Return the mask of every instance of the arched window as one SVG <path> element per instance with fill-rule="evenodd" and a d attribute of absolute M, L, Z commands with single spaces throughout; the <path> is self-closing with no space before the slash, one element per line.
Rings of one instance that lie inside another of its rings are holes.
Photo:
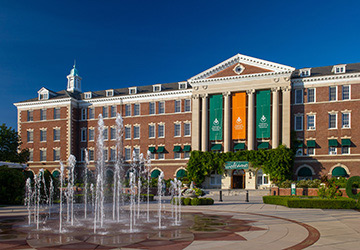
<path fill-rule="evenodd" d="M 187 177 L 187 173 L 186 170 L 182 169 L 181 169 L 179 170 L 178 170 L 176 174 L 176 178 L 180 178 Z"/>
<path fill-rule="evenodd" d="M 298 174 L 298 180 L 312 180 L 312 178 L 313 174 L 311 169 L 308 167 L 305 166 L 301 167 L 298 171 L 297 176 Z"/>
<path fill-rule="evenodd" d="M 335 167 L 332 171 L 332 176 L 335 177 L 347 177 L 348 175 L 346 171 L 343 167 L 337 166 L 339 167 Z"/>
<path fill-rule="evenodd" d="M 158 178 L 160 176 L 161 172 L 159 169 L 156 169 L 152 171 L 151 174 L 151 178 Z"/>
<path fill-rule="evenodd" d="M 55 178 L 59 178 L 61 173 L 60 172 L 59 170 L 55 170 L 52 172 L 52 176 Z"/>

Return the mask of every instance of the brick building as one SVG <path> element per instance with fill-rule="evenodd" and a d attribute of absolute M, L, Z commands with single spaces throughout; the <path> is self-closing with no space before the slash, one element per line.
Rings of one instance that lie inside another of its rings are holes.
<path fill-rule="evenodd" d="M 191 150 L 226 152 L 231 151 L 276 148 L 280 143 L 290 147 L 292 131 L 295 131 L 298 147 L 294 170 L 295 178 L 318 178 L 323 175 L 343 176 L 359 175 L 360 149 L 356 146 L 360 140 L 356 120 L 360 96 L 360 64 L 347 64 L 323 67 L 299 69 L 243 55 L 238 54 L 185 81 L 181 82 L 87 92 L 81 92 L 81 79 L 75 66 L 67 77 L 68 81 L 67 89 L 57 92 L 45 88 L 39 89 L 37 98 L 14 104 L 18 110 L 18 130 L 23 142 L 22 146 L 30 149 L 31 155 L 29 163 L 30 169 L 36 172 L 41 168 L 48 168 L 51 172 L 58 171 L 60 159 L 65 161 L 70 154 L 76 155 L 78 167 L 84 165 L 84 151 L 89 150 L 91 168 L 95 168 L 96 152 L 97 122 L 100 113 L 104 118 L 106 163 L 111 168 L 114 158 L 116 113 L 121 113 L 124 120 L 123 154 L 125 162 L 129 162 L 133 150 L 146 155 L 147 150 L 154 152 L 152 163 L 153 174 L 163 171 L 166 179 L 183 175 Z M 268 176 L 250 167 L 245 168 L 228 169 L 226 175 L 220 176 L 213 172 L 204 185 L 210 187 L 237 188 L 261 188 L 269 185 Z"/>

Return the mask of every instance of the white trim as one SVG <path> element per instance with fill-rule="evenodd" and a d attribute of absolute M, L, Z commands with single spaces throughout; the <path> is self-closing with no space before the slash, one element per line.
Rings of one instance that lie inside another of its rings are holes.
<path fill-rule="evenodd" d="M 329 86 L 328 89 L 328 100 L 329 102 L 333 102 L 338 101 L 338 86 L 336 85 L 331 85 L 333 86 Z M 335 100 L 330 100 L 330 89 L 332 88 L 335 87 Z"/>
<path fill-rule="evenodd" d="M 316 88 L 314 87 L 310 87 L 312 88 L 307 88 L 307 98 L 306 103 L 307 103 L 311 104 L 316 103 Z M 313 102 L 309 102 L 309 90 L 312 89 L 314 90 L 314 101 Z"/>
<path fill-rule="evenodd" d="M 299 79 L 292 79 L 292 83 L 294 87 L 303 87 L 311 84 L 312 85 L 330 84 L 331 83 L 338 84 L 340 85 L 339 81 L 346 81 L 347 83 L 351 81 L 355 81 L 358 82 L 360 77 L 360 73 L 355 73 L 351 74 L 332 75 L 328 75 L 317 77 L 310 77 Z"/>
<path fill-rule="evenodd" d="M 346 101 L 352 100 L 351 99 L 351 85 L 349 84 L 345 84 L 341 86 L 341 100 Z M 343 97 L 344 89 L 343 91 L 344 86 L 348 86 L 349 88 L 349 99 L 343 99 Z"/>
<path fill-rule="evenodd" d="M 294 99 L 294 104 L 303 104 L 304 102 L 304 93 L 303 89 L 294 89 L 295 99 L 294 97 L 295 101 Z M 300 102 L 298 102 L 297 97 L 297 92 L 300 91 L 301 91 L 301 98 Z"/>
<path fill-rule="evenodd" d="M 294 130 L 297 131 L 303 131 L 304 127 L 304 115 L 302 114 L 295 114 L 294 117 Z M 297 123 L 296 120 L 299 116 L 301 119 L 301 129 L 297 129 L 296 127 Z"/>
<path fill-rule="evenodd" d="M 317 130 L 316 129 L 316 114 L 306 114 L 306 130 L 311 131 Z M 309 116 L 313 116 L 314 118 L 314 126 L 312 127 L 307 126 L 309 125 L 308 120 Z"/>
<path fill-rule="evenodd" d="M 311 168 L 311 166 L 307 164 L 302 164 L 304 165 L 300 165 L 297 169 L 295 173 L 295 175 L 298 175 L 298 173 L 300 170 L 301 169 L 305 167 L 309 168 L 311 170 L 313 177 L 315 175 L 315 171 L 314 170 L 312 166 Z"/>

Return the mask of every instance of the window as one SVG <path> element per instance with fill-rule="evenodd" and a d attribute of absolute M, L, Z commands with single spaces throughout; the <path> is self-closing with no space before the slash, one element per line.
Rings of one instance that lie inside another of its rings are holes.
<path fill-rule="evenodd" d="M 33 121 L 33 111 L 32 110 L 28 110 L 27 113 L 27 121 Z"/>
<path fill-rule="evenodd" d="M 329 114 L 329 129 L 336 129 L 337 127 L 337 114 Z"/>
<path fill-rule="evenodd" d="M 113 96 L 114 94 L 114 90 L 106 90 L 106 96 L 109 97 Z"/>
<path fill-rule="evenodd" d="M 94 129 L 89 129 L 89 141 L 94 141 L 95 133 Z"/>
<path fill-rule="evenodd" d="M 129 94 L 136 94 L 137 92 L 137 87 L 131 87 L 133 88 L 129 88 Z"/>
<path fill-rule="evenodd" d="M 152 153 L 149 155 L 151 160 L 155 160 L 155 154 Z"/>
<path fill-rule="evenodd" d="M 162 114 L 165 113 L 165 102 L 158 102 L 158 114 Z"/>
<path fill-rule="evenodd" d="M 179 152 L 174 152 L 174 159 L 181 159 L 181 153 Z"/>
<path fill-rule="evenodd" d="M 303 116 L 301 115 L 296 115 L 295 118 L 295 131 L 302 131 L 303 129 Z"/>
<path fill-rule="evenodd" d="M 80 153 L 80 161 L 83 162 L 85 161 L 85 153 L 86 149 L 85 148 L 81 148 L 80 151 L 81 155 Z"/>
<path fill-rule="evenodd" d="M 306 68 L 304 69 L 300 69 L 300 77 L 306 77 L 311 75 L 311 69 L 310 68 Z"/>
<path fill-rule="evenodd" d="M 162 124 L 158 124 L 158 136 L 159 138 L 163 138 L 164 136 L 164 128 L 165 130 L 164 126 L 166 125 Z"/>
<path fill-rule="evenodd" d="M 94 119 L 95 117 L 95 112 L 94 108 L 89 108 L 89 119 Z"/>
<path fill-rule="evenodd" d="M 295 104 L 302 104 L 303 102 L 303 89 L 295 89 Z"/>
<path fill-rule="evenodd" d="M 81 120 L 86 120 L 87 118 L 87 110 L 88 109 L 84 108 L 82 109 L 81 110 Z"/>
<path fill-rule="evenodd" d="M 60 108 L 54 108 L 54 119 L 60 119 Z"/>
<path fill-rule="evenodd" d="M 40 120 L 46 120 L 47 119 L 46 114 L 46 109 L 41 109 L 40 112 Z"/>
<path fill-rule="evenodd" d="M 149 138 L 155 138 L 155 125 L 149 125 Z"/>
<path fill-rule="evenodd" d="M 115 140 L 116 138 L 116 128 L 112 127 L 110 129 L 110 138 L 111 140 Z"/>
<path fill-rule="evenodd" d="M 44 100 L 49 99 L 49 94 L 47 93 L 40 93 L 39 96 L 39 100 Z"/>
<path fill-rule="evenodd" d="M 308 94 L 307 98 L 309 99 L 307 100 L 309 104 L 310 103 L 316 102 L 315 101 L 315 88 L 309 88 L 308 91 L 307 95 Z"/>
<path fill-rule="evenodd" d="M 134 139 L 139 139 L 140 137 L 140 126 L 136 126 L 132 127 L 135 129 L 133 129 L 134 135 Z"/>
<path fill-rule="evenodd" d="M 268 175 L 263 173 L 262 170 L 259 170 L 257 174 L 257 185 L 265 185 L 269 184 L 269 179 Z"/>
<path fill-rule="evenodd" d="M 134 148 L 134 152 L 137 159 L 138 159 L 138 158 L 140 154 L 140 148 Z"/>
<path fill-rule="evenodd" d="M 184 136 L 190 136 L 191 134 L 191 124 L 189 123 L 184 123 Z"/>
<path fill-rule="evenodd" d="M 131 139 L 131 128 L 132 127 L 129 126 L 125 127 L 125 139 Z"/>
<path fill-rule="evenodd" d="M 150 115 L 155 114 L 155 103 L 154 102 L 150 102 L 149 105 L 149 113 Z"/>
<path fill-rule="evenodd" d="M 106 148 L 104 148 L 103 152 L 104 160 L 107 161 L 108 161 L 108 149 Z"/>
<path fill-rule="evenodd" d="M 47 131 L 45 130 L 40 130 L 40 140 L 41 142 L 45 142 L 47 140 L 46 136 L 47 138 Z"/>
<path fill-rule="evenodd" d="M 315 115 L 307 115 L 307 130 L 315 130 L 316 126 L 315 128 Z"/>
<path fill-rule="evenodd" d="M 53 130 L 54 136 L 54 141 L 59 141 L 60 139 L 60 130 L 61 129 L 57 128 Z"/>
<path fill-rule="evenodd" d="M 187 83 L 186 82 L 183 82 L 179 83 L 179 87 L 180 91 L 182 89 L 187 89 Z"/>
<path fill-rule="evenodd" d="M 115 161 L 116 153 L 116 152 L 115 148 L 111 148 L 110 151 L 110 161 Z"/>
<path fill-rule="evenodd" d="M 131 104 L 126 104 L 125 107 L 125 116 L 131 116 Z"/>
<path fill-rule="evenodd" d="M 131 157 L 131 149 L 129 148 L 125 148 L 125 161 L 130 161 Z"/>
<path fill-rule="evenodd" d="M 46 161 L 46 151 L 47 150 L 44 149 L 40 150 L 40 161 Z"/>
<path fill-rule="evenodd" d="M 346 64 L 342 64 L 344 65 L 336 65 L 333 67 L 332 72 L 336 73 L 334 74 L 345 73 L 346 71 Z"/>
<path fill-rule="evenodd" d="M 94 161 L 94 150 L 93 149 L 89 149 L 88 153 L 89 151 L 89 161 Z"/>
<path fill-rule="evenodd" d="M 31 161 L 32 163 L 33 159 L 33 150 L 31 150 L 33 149 L 29 150 L 29 161 Z"/>
<path fill-rule="evenodd" d="M 153 92 L 160 92 L 161 90 L 161 85 L 153 85 Z"/>
<path fill-rule="evenodd" d="M 303 154 L 303 148 L 298 148 L 296 151 L 296 156 L 302 156 Z"/>
<path fill-rule="evenodd" d="M 108 116 L 108 107 L 103 107 L 103 118 L 107 118 Z"/>
<path fill-rule="evenodd" d="M 54 149 L 53 152 L 53 160 L 55 161 L 59 161 L 60 159 L 60 149 Z"/>
<path fill-rule="evenodd" d="M 335 86 L 330 86 L 329 89 L 329 101 L 336 101 L 337 99 L 337 87 Z"/>
<path fill-rule="evenodd" d="M 91 99 L 92 97 L 92 93 L 91 92 L 88 92 L 84 93 L 84 98 L 87 99 Z"/>
<path fill-rule="evenodd" d="M 165 154 L 163 153 L 158 153 L 158 159 L 160 160 L 164 160 L 165 158 Z"/>
<path fill-rule="evenodd" d="M 190 157 L 190 152 L 184 152 L 184 159 L 189 159 Z"/>
<path fill-rule="evenodd" d="M 184 106 L 185 112 L 190 112 L 191 110 L 191 99 L 186 99 L 184 100 L 185 102 Z"/>
<path fill-rule="evenodd" d="M 342 128 L 350 128 L 350 113 L 342 113 Z"/>
<path fill-rule="evenodd" d="M 175 113 L 177 113 L 181 112 L 181 100 L 175 100 Z"/>
<path fill-rule="evenodd" d="M 33 142 L 33 130 L 29 130 L 31 131 L 27 131 L 27 142 Z"/>
<path fill-rule="evenodd" d="M 221 175 L 220 175 L 215 172 L 216 173 L 211 174 L 210 177 L 210 185 L 221 185 Z"/>
<path fill-rule="evenodd" d="M 111 109 L 110 112 L 111 117 L 116 117 L 116 106 L 111 106 L 110 109 Z"/>
<path fill-rule="evenodd" d="M 181 124 L 174 124 L 174 136 L 177 137 L 181 136 Z"/>
<path fill-rule="evenodd" d="M 311 156 L 315 155 L 315 148 L 311 147 L 308 147 L 307 150 L 307 155 Z"/>
<path fill-rule="evenodd" d="M 103 133 L 104 140 L 108 140 L 108 129 L 109 128 L 105 127 Z"/>
<path fill-rule="evenodd" d="M 337 147 L 334 147 L 330 146 L 329 149 L 329 155 L 336 155 L 337 153 Z"/>
<path fill-rule="evenodd" d="M 350 100 L 350 85 L 343 85 L 342 88 L 342 100 Z"/>
<path fill-rule="evenodd" d="M 341 149 L 341 153 L 344 154 L 350 154 L 350 147 L 348 146 L 342 146 Z"/>
<path fill-rule="evenodd" d="M 134 116 L 139 116 L 140 114 L 140 104 L 134 104 Z"/>
<path fill-rule="evenodd" d="M 87 132 L 86 128 L 81 128 L 81 141 L 84 142 L 88 139 L 87 138 L 86 132 Z"/>

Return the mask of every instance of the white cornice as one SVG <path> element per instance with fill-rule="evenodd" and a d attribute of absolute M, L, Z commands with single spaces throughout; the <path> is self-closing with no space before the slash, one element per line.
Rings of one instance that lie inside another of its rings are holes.
<path fill-rule="evenodd" d="M 73 98 L 69 97 L 70 98 L 53 99 L 45 100 L 39 100 L 28 102 L 24 102 L 16 103 L 12 104 L 18 108 L 20 108 L 27 107 L 25 108 L 39 107 L 59 105 L 63 104 L 67 104 L 68 106 L 69 102 L 72 102 L 77 103 L 77 100 Z"/>
<path fill-rule="evenodd" d="M 309 77 L 298 79 L 293 79 L 291 80 L 294 87 L 299 86 L 301 86 L 309 84 L 318 84 L 335 82 L 342 81 L 359 81 L 360 79 L 360 73 L 353 73 L 355 74 L 328 75 L 317 77 Z"/>
<path fill-rule="evenodd" d="M 238 54 L 218 64 L 211 68 L 200 73 L 189 79 L 189 82 L 193 82 L 205 79 L 233 65 L 238 63 L 242 63 L 253 66 L 259 67 L 276 72 L 291 72 L 295 70 L 295 68 L 288 66 L 268 61 L 240 54 Z M 254 75 L 258 75 L 256 74 L 252 74 L 249 76 Z"/>

